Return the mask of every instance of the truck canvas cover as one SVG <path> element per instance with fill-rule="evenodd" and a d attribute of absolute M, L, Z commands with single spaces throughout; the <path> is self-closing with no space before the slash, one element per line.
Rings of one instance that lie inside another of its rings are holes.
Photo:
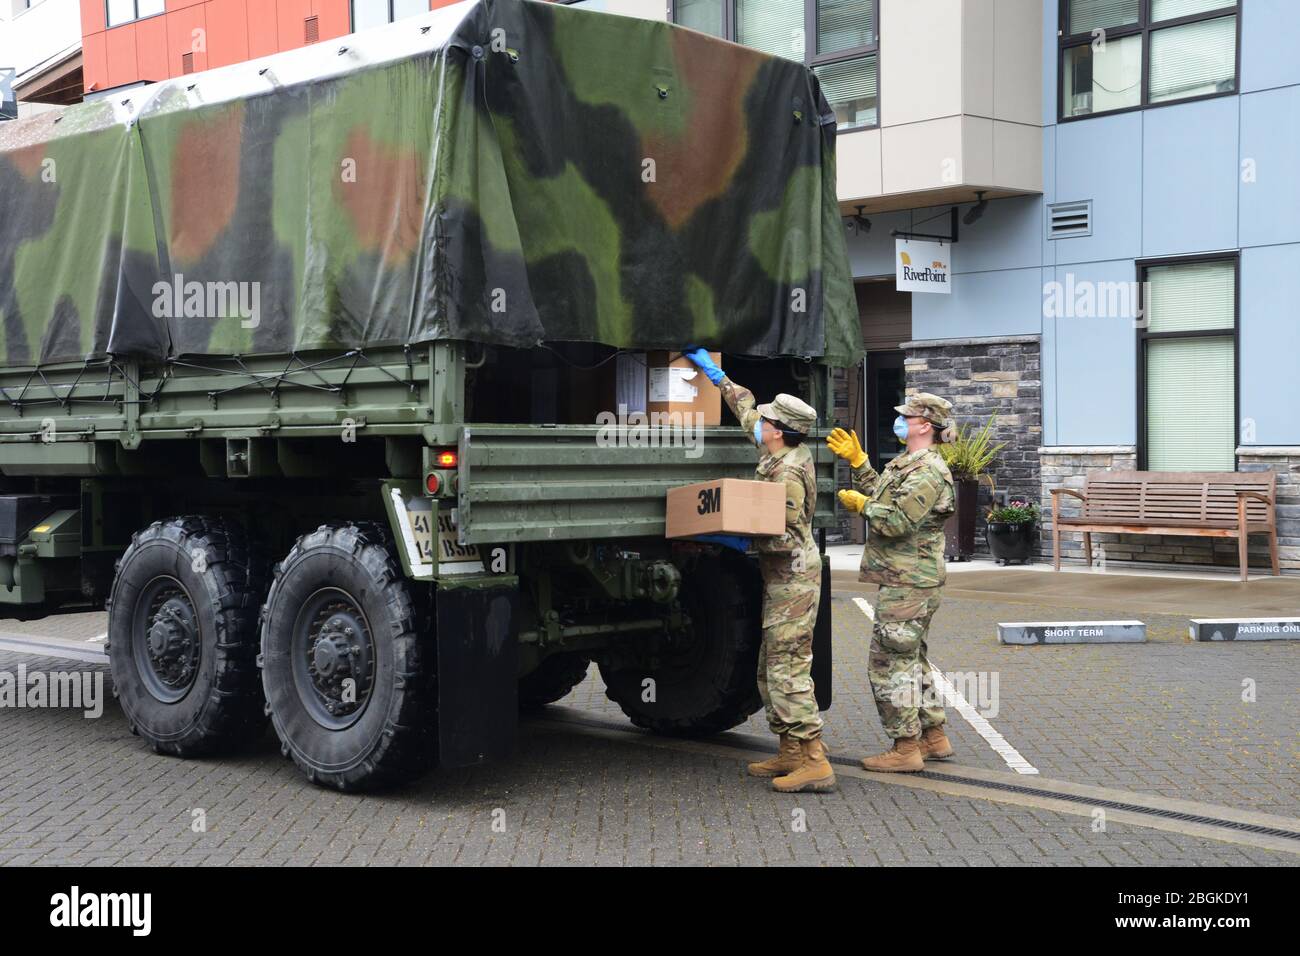
<path fill-rule="evenodd" d="M 836 193 L 833 114 L 806 67 L 677 26 L 518 0 L 475 0 L 311 47 L 130 90 L 68 109 L 0 125 L 0 346 L 8 367 L 133 355 L 147 360 L 471 341 L 529 348 L 541 341 L 594 342 L 625 349 L 679 348 L 688 342 L 745 356 L 819 356 L 840 365 L 858 358 L 860 335 Z"/>

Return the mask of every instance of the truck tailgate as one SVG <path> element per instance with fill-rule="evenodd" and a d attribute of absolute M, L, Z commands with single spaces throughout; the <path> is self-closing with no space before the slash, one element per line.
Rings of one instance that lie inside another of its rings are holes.
<path fill-rule="evenodd" d="M 466 425 L 460 441 L 457 527 L 461 544 L 498 544 L 515 542 L 664 535 L 665 496 L 669 488 L 718 477 L 752 478 L 758 455 L 753 443 L 734 426 L 709 428 L 695 432 L 696 447 L 635 447 L 599 443 L 600 425 Z M 818 498 L 815 528 L 834 525 L 834 458 L 823 443 L 821 429 L 808 440 L 818 468 Z"/>

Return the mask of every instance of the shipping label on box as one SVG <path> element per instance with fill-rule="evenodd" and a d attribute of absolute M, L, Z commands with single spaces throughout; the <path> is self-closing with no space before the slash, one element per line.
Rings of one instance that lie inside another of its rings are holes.
<path fill-rule="evenodd" d="M 693 403 L 700 391 L 694 381 L 703 377 L 699 370 L 675 367 L 650 368 L 649 387 L 649 401 L 655 403 Z"/>
<path fill-rule="evenodd" d="M 785 533 L 785 483 L 723 478 L 670 489 L 667 494 L 665 538 L 682 538 L 696 535 L 725 533 L 752 536 L 780 535 Z"/>
<path fill-rule="evenodd" d="M 647 368 L 645 353 L 624 352 L 617 355 L 615 362 L 615 411 L 620 412 L 624 407 L 628 413 L 642 413 L 646 412 L 647 390 Z"/>
<path fill-rule="evenodd" d="M 680 355 L 670 359 L 671 352 L 649 352 L 647 356 L 648 376 L 648 400 L 647 409 L 651 414 L 678 415 L 683 425 L 718 426 L 721 422 L 721 393 L 690 360 Z M 709 352 L 711 359 L 717 364 L 721 365 L 721 353 Z"/>

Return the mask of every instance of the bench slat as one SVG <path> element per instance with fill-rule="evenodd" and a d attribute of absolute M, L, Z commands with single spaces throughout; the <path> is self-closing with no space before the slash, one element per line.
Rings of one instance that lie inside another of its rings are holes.
<path fill-rule="evenodd" d="M 1087 535 L 1096 532 L 1238 538 L 1242 580 L 1246 580 L 1246 536 L 1251 533 L 1269 533 L 1274 575 L 1279 573 L 1276 537 L 1276 472 L 1133 472 L 1095 471 L 1086 475 L 1083 491 L 1084 500 L 1071 506 L 1072 497 L 1053 495 L 1054 506 L 1074 510 L 1076 514 L 1059 514 L 1054 547 L 1055 565 L 1059 571 L 1059 532 L 1072 531 L 1085 533 L 1085 549 L 1089 548 Z M 1238 495 L 1243 491 L 1266 495 L 1269 501 Z"/>

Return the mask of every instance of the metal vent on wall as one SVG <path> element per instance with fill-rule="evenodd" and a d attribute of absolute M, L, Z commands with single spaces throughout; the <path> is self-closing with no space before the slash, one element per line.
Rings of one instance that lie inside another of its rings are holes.
<path fill-rule="evenodd" d="M 1049 239 L 1058 239 L 1091 236 L 1091 220 L 1092 200 L 1048 204 L 1048 217 L 1047 230 Z"/>
<path fill-rule="evenodd" d="M 317 16 L 310 16 L 305 19 L 304 24 L 305 43 L 315 43 L 319 41 L 319 20 Z"/>
<path fill-rule="evenodd" d="M 194 72 L 194 53 L 186 53 L 182 55 L 182 74 L 190 74 Z"/>

